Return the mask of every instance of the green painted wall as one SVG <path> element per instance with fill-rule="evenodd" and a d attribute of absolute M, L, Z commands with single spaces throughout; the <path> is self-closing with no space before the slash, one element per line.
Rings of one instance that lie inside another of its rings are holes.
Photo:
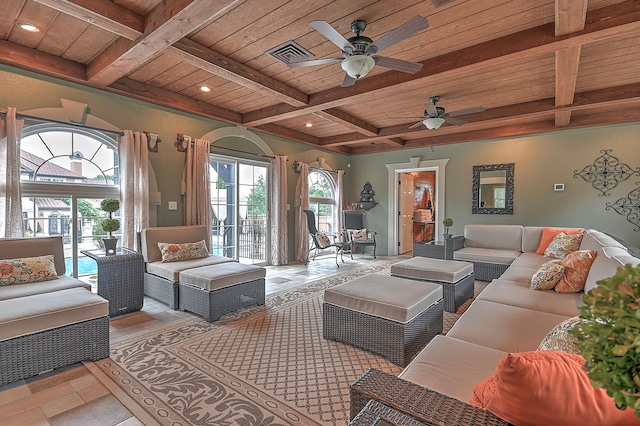
<path fill-rule="evenodd" d="M 593 163 L 603 149 L 612 149 L 611 154 L 634 169 L 640 167 L 640 124 L 632 124 L 559 132 L 537 136 L 451 145 L 349 157 L 258 133 L 275 153 L 287 155 L 291 165 L 295 160 L 310 163 L 321 157 L 334 169 L 345 169 L 345 201 L 356 201 L 365 182 L 370 181 L 376 193 L 377 206 L 367 213 L 367 227 L 378 231 L 378 253 L 386 255 L 387 245 L 388 203 L 392 201 L 387 193 L 388 178 L 386 164 L 408 162 L 411 157 L 420 156 L 422 160 L 450 158 L 446 171 L 446 215 L 454 219 L 453 235 L 461 234 L 466 223 L 514 223 L 526 225 L 547 225 L 593 227 L 614 234 L 640 247 L 640 232 L 620 214 L 605 208 L 607 202 L 614 202 L 638 187 L 639 175 L 619 184 L 606 198 L 580 178 L 573 178 L 573 172 Z M 173 145 L 177 132 L 199 137 L 225 124 L 78 85 L 0 65 L 0 107 L 14 106 L 20 111 L 38 108 L 58 108 L 62 97 L 90 105 L 90 113 L 107 121 L 121 129 L 145 130 L 158 133 L 163 142 L 159 144 L 159 153 L 150 153 L 150 160 L 155 170 L 162 201 L 158 214 L 158 226 L 178 225 L 182 223 L 182 199 L 180 193 L 184 156 Z M 514 216 L 471 215 L 471 193 L 472 165 L 515 162 L 515 197 Z M 294 195 L 298 175 L 289 168 L 289 230 L 294 229 Z M 294 235 L 289 232 L 290 259 L 294 258 Z M 168 211 L 167 204 L 169 200 L 179 202 L 178 211 Z M 565 192 L 553 192 L 553 183 L 565 183 Z M 224 141 L 225 145 L 238 147 L 239 141 Z"/>

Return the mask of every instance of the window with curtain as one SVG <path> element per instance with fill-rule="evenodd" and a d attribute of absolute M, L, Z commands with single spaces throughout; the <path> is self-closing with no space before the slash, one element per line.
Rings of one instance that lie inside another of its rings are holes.
<path fill-rule="evenodd" d="M 323 170 L 313 170 L 309 172 L 308 180 L 309 192 L 309 202 L 310 210 L 314 211 L 316 217 L 318 230 L 322 232 L 327 232 L 331 233 L 339 231 L 334 221 L 336 204 L 335 198 L 336 194 L 336 183 L 331 173 Z"/>
<path fill-rule="evenodd" d="M 79 250 L 101 248 L 102 239 L 105 235 L 99 224 L 108 215 L 99 208 L 103 198 L 119 198 L 119 182 L 117 140 L 98 131 L 56 124 L 38 124 L 24 129 L 21 141 L 21 178 L 23 218 L 27 237 L 63 235 L 67 275 L 88 279 L 96 273 L 95 262 L 80 255 Z"/>

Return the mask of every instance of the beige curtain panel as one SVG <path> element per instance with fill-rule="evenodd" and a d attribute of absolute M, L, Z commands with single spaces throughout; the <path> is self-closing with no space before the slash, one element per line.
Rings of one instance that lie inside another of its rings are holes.
<path fill-rule="evenodd" d="M 124 135 L 120 137 L 119 149 L 120 186 L 122 237 L 122 246 L 134 250 L 135 248 L 137 232 L 149 227 L 149 190 L 148 173 L 149 169 L 147 139 L 146 133 L 128 130 L 124 130 Z"/>
<path fill-rule="evenodd" d="M 24 236 L 24 227 L 22 213 L 20 178 L 20 140 L 25 120 L 18 120 L 15 107 L 9 107 L 5 114 L 0 114 L 0 237 L 17 238 Z"/>

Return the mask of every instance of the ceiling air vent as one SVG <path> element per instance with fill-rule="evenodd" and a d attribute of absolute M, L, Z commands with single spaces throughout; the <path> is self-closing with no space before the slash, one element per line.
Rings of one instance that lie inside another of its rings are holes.
<path fill-rule="evenodd" d="M 265 52 L 265 53 L 286 64 L 306 60 L 315 56 L 313 54 L 302 47 L 294 41 L 290 40 Z"/>

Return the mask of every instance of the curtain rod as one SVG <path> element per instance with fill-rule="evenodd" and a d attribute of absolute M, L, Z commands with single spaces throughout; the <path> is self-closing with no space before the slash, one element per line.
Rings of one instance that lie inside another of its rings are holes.
<path fill-rule="evenodd" d="M 255 153 L 240 150 L 236 149 L 219 146 L 211 145 L 211 149 L 222 149 L 240 153 L 257 156 L 271 159 L 275 159 L 277 157 L 273 156 L 270 156 L 265 154 Z"/>
<path fill-rule="evenodd" d="M 18 112 L 15 117 L 33 121 L 54 123 L 58 124 L 67 125 L 73 127 L 83 128 L 97 131 L 106 132 L 117 135 L 121 136 L 125 133 L 113 130 L 94 127 L 76 123 L 72 123 L 51 119 L 23 114 Z M 1 114 L 7 115 L 7 111 L 0 111 L 0 115 Z"/>

